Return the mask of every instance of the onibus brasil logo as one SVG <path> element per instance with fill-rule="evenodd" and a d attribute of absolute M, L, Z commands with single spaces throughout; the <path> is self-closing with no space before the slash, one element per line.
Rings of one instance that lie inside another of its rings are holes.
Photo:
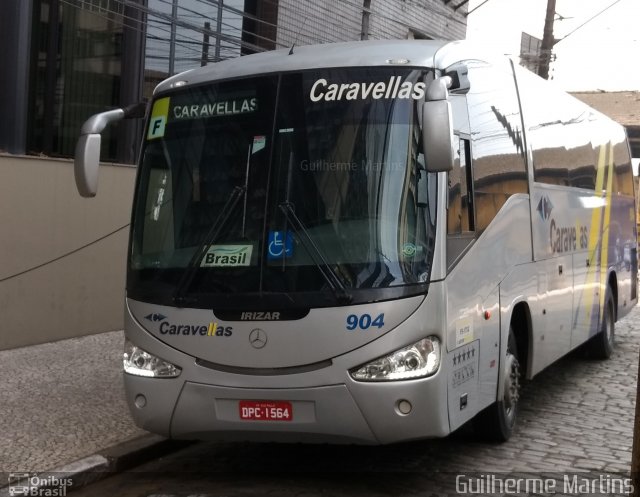
<path fill-rule="evenodd" d="M 59 477 L 49 474 L 49 475 L 24 472 L 17 472 L 8 474 L 8 488 L 10 496 L 38 496 L 61 497 L 67 495 L 67 488 L 73 486 L 73 479 L 66 477 Z"/>

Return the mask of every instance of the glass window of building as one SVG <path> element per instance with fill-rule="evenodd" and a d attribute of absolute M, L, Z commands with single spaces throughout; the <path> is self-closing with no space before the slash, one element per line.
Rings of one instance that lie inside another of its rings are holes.
<path fill-rule="evenodd" d="M 98 0 L 81 2 L 82 8 L 57 0 L 34 1 L 29 114 L 27 153 L 42 153 L 52 156 L 72 156 L 81 125 L 88 116 L 114 106 L 119 101 L 123 28 L 121 20 L 123 7 L 121 2 Z M 115 159 L 116 147 L 112 130 L 105 133 L 103 159 Z"/>

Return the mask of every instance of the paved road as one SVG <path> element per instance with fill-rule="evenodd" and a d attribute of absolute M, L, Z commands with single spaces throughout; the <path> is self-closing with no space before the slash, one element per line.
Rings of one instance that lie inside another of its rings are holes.
<path fill-rule="evenodd" d="M 572 492 L 585 489 L 571 485 L 604 477 L 597 490 L 619 483 L 614 473 L 628 472 L 630 466 L 640 330 L 640 309 L 636 308 L 631 315 L 617 325 L 617 349 L 610 361 L 587 360 L 574 355 L 566 357 L 528 383 L 523 393 L 519 423 L 514 437 L 507 443 L 500 445 L 484 444 L 465 428 L 445 439 L 381 447 L 306 446 L 302 445 L 201 443 L 170 456 L 142 466 L 136 471 L 108 479 L 73 493 L 74 496 L 104 496 L 201 495 L 222 497 L 277 496 L 361 496 L 446 495 L 455 494 L 457 473 L 476 477 L 491 472 L 506 472 L 526 479 L 547 476 L 558 480 L 553 493 Z M 562 486 L 565 473 L 582 472 L 578 480 L 569 479 L 569 488 Z"/>

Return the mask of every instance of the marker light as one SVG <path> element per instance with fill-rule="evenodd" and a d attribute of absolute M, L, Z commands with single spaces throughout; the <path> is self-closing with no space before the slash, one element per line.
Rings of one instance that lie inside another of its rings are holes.
<path fill-rule="evenodd" d="M 430 376 L 436 373 L 439 367 L 441 354 L 440 347 L 440 340 L 434 336 L 430 336 L 412 345 L 396 351 L 386 356 L 377 359 L 350 371 L 352 378 L 358 381 L 388 381 L 414 379 Z"/>
<path fill-rule="evenodd" d="M 136 346 L 130 341 L 125 339 L 123 361 L 124 371 L 130 374 L 140 376 L 160 378 L 171 378 L 179 376 L 182 373 L 180 368 L 151 354 Z"/>
<path fill-rule="evenodd" d="M 396 65 L 400 65 L 409 64 L 410 60 L 405 58 L 395 58 L 391 59 L 387 59 L 386 63 L 387 62 L 389 64 Z"/>

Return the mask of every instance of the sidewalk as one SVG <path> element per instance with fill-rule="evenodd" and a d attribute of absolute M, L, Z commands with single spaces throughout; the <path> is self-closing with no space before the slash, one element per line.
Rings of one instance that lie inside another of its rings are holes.
<path fill-rule="evenodd" d="M 0 472 L 40 472 L 63 466 L 121 443 L 141 437 L 148 433 L 134 426 L 124 399 L 122 377 L 122 361 L 123 331 L 116 331 L 0 352 L 0 417 L 2 424 L 0 431 Z"/>

